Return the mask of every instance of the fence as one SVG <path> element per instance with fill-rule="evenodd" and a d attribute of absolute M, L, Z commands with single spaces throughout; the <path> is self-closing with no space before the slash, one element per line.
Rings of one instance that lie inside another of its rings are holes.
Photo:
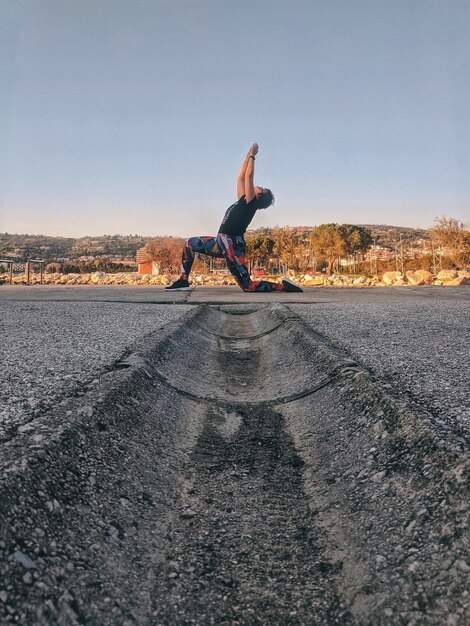
<path fill-rule="evenodd" d="M 39 265 L 40 271 L 40 284 L 43 284 L 44 268 L 44 261 L 36 259 L 29 259 L 24 266 L 25 270 L 26 280 L 26 284 L 29 285 L 31 284 L 31 274 L 32 266 Z M 4 264 L 8 266 L 9 282 L 10 285 L 13 284 L 13 271 L 14 265 L 17 265 L 17 262 L 11 259 L 0 259 L 0 265 Z"/>

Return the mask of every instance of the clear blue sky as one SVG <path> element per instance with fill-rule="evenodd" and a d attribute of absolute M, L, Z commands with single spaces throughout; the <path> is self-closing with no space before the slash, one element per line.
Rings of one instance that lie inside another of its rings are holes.
<path fill-rule="evenodd" d="M 0 0 L 0 128 L 1 144 L 0 231 L 73 236 L 122 233 L 191 235 L 215 233 L 227 206 L 236 198 L 236 173 L 251 142 L 260 143 L 255 182 L 273 189 L 276 205 L 258 214 L 251 225 L 312 225 L 326 222 L 381 223 L 427 227 L 442 213 L 470 222 L 470 1 L 461 0 Z"/>

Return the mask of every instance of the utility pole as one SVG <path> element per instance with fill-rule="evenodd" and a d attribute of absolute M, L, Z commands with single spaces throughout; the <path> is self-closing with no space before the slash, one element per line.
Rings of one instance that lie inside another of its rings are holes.
<path fill-rule="evenodd" d="M 442 248 L 440 247 L 436 251 L 436 249 L 433 242 L 431 242 L 432 252 L 432 261 L 433 273 L 437 275 L 440 270 L 442 270 Z"/>
<path fill-rule="evenodd" d="M 377 266 L 376 242 L 376 239 L 374 239 L 374 244 L 369 253 L 370 255 L 370 271 L 371 275 L 376 275 L 378 271 Z"/>
<path fill-rule="evenodd" d="M 405 273 L 404 272 L 404 268 L 403 251 L 403 246 L 402 235 L 400 232 L 400 252 L 401 270 L 401 274 Z"/>

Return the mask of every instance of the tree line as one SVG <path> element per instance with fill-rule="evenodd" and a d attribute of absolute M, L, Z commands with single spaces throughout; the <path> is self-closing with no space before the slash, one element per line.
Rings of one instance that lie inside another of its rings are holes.
<path fill-rule="evenodd" d="M 373 243 L 371 230 L 366 227 L 348 224 L 327 223 L 310 229 L 287 227 L 275 227 L 262 234 L 248 232 L 246 236 L 247 258 L 251 270 L 259 268 L 272 273 L 282 265 L 295 271 L 325 271 L 330 275 L 339 258 L 355 258 L 358 271 L 367 271 L 369 267 L 363 258 Z M 436 220 L 436 225 L 425 233 L 431 245 L 435 246 L 448 267 L 466 268 L 470 263 L 470 232 L 455 218 L 442 217 Z M 181 252 L 184 239 L 175 237 L 158 237 L 148 242 L 145 248 L 149 258 L 158 263 L 161 272 L 174 274 L 179 272 L 181 264 Z M 207 271 L 210 263 L 209 259 L 201 255 L 197 257 L 194 268 L 197 273 Z M 413 266 L 426 267 L 431 266 L 432 258 L 424 259 Z M 391 261 L 380 264 L 379 270 L 393 269 Z"/>

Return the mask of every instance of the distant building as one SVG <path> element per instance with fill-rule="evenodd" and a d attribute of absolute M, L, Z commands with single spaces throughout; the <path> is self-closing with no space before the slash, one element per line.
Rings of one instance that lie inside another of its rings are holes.
<path fill-rule="evenodd" d="M 142 275 L 145 274 L 159 274 L 160 272 L 158 264 L 150 259 L 145 248 L 141 248 L 136 250 L 136 262 L 138 266 L 138 273 Z"/>

